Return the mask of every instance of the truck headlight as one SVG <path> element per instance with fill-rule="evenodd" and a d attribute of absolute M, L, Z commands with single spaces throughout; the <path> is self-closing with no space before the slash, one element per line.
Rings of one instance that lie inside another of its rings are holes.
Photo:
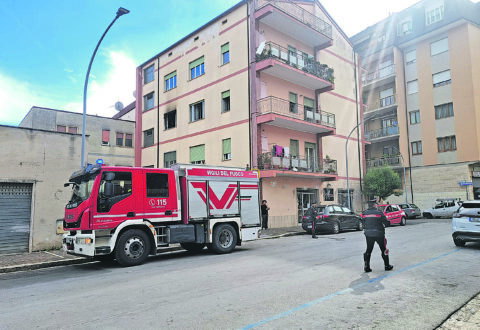
<path fill-rule="evenodd" d="M 93 243 L 93 239 L 89 238 L 76 238 L 76 244 L 88 245 Z"/>

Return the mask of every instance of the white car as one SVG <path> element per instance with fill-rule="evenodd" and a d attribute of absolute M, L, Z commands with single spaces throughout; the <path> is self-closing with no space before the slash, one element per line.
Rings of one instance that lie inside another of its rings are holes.
<path fill-rule="evenodd" d="M 452 225 L 452 235 L 455 246 L 464 246 L 466 242 L 480 242 L 480 200 L 476 200 L 474 201 L 467 201 L 463 202 L 457 213 L 453 214 Z"/>
<path fill-rule="evenodd" d="M 425 209 L 423 212 L 423 217 L 431 219 L 431 218 L 444 217 L 452 217 L 454 213 L 458 210 L 461 204 L 458 200 L 451 198 L 443 198 L 441 199 L 437 199 L 433 208 Z"/>

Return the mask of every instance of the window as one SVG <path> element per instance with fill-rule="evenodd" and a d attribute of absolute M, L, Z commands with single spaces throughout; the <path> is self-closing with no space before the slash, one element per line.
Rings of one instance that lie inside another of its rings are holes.
<path fill-rule="evenodd" d="M 147 67 L 144 71 L 144 84 L 146 84 L 154 80 L 155 68 L 153 64 L 151 66 Z"/>
<path fill-rule="evenodd" d="M 154 129 L 152 128 L 144 131 L 143 130 L 144 143 L 143 147 L 149 147 L 154 145 Z"/>
<path fill-rule="evenodd" d="M 110 135 L 110 130 L 102 130 L 102 145 L 107 146 L 111 143 L 109 143 Z"/>
<path fill-rule="evenodd" d="M 75 134 L 77 133 L 77 127 L 70 127 L 70 125 L 67 129 L 68 133 Z"/>
<path fill-rule="evenodd" d="M 162 173 L 146 173 L 147 198 L 168 198 L 169 196 L 168 174 Z"/>
<path fill-rule="evenodd" d="M 168 91 L 176 87 L 177 87 L 177 75 L 176 71 L 173 72 L 165 76 L 165 91 Z"/>
<path fill-rule="evenodd" d="M 152 92 L 144 96 L 144 111 L 146 111 L 152 109 L 154 106 L 154 92 Z"/>
<path fill-rule="evenodd" d="M 407 93 L 410 94 L 418 93 L 418 80 L 415 80 L 407 82 Z"/>
<path fill-rule="evenodd" d="M 299 156 L 299 142 L 298 140 L 290 139 L 290 153 L 292 158 L 298 158 Z"/>
<path fill-rule="evenodd" d="M 230 111 L 230 91 L 226 91 L 222 92 L 222 112 L 226 112 Z"/>
<path fill-rule="evenodd" d="M 194 79 L 199 76 L 204 74 L 205 73 L 204 68 L 204 58 L 203 56 L 198 59 L 192 62 L 191 61 L 189 65 L 190 71 L 190 79 Z"/>
<path fill-rule="evenodd" d="M 190 105 L 190 122 L 193 122 L 205 118 L 205 110 L 204 101 L 201 101 Z"/>
<path fill-rule="evenodd" d="M 401 22 L 397 25 L 397 35 L 399 36 L 403 36 L 408 34 L 412 32 L 412 20 L 410 19 L 408 19 Z"/>
<path fill-rule="evenodd" d="M 123 146 L 124 142 L 124 133 L 118 133 L 117 131 L 116 136 L 116 145 L 119 146 Z"/>
<path fill-rule="evenodd" d="M 176 110 L 174 110 L 164 114 L 164 129 L 166 130 L 177 127 L 176 126 Z"/>
<path fill-rule="evenodd" d="M 444 13 L 444 7 L 443 3 L 439 4 L 437 2 L 437 6 L 432 8 L 432 7 L 426 9 L 425 14 L 426 21 L 426 25 L 429 25 L 439 21 L 443 19 Z"/>
<path fill-rule="evenodd" d="M 456 137 L 454 136 L 449 136 L 447 137 L 437 138 L 438 153 L 439 152 L 443 152 L 452 151 L 456 150 Z"/>
<path fill-rule="evenodd" d="M 231 158 L 231 139 L 230 138 L 222 140 L 222 150 L 223 158 L 221 158 L 225 161 L 226 160 L 230 160 Z"/>
<path fill-rule="evenodd" d="M 449 117 L 453 117 L 454 115 L 453 107 L 453 103 L 449 102 L 451 103 L 442 104 L 442 105 L 435 106 L 435 119 L 440 119 Z"/>
<path fill-rule="evenodd" d="M 172 165 L 176 164 L 176 151 L 174 151 L 170 152 L 164 153 L 164 167 L 167 168 L 171 167 Z"/>
<path fill-rule="evenodd" d="M 57 132 L 66 132 L 66 129 L 67 127 L 63 125 L 57 125 Z"/>
<path fill-rule="evenodd" d="M 314 100 L 306 97 L 304 97 L 304 107 L 305 111 L 314 111 Z"/>
<path fill-rule="evenodd" d="M 190 163 L 193 164 L 205 164 L 205 145 L 197 145 L 199 146 L 190 147 Z"/>
<path fill-rule="evenodd" d="M 325 188 L 324 187 L 323 192 L 324 201 L 334 201 L 334 189 L 332 188 Z"/>
<path fill-rule="evenodd" d="M 394 93 L 393 92 L 393 88 L 391 88 L 384 90 L 380 91 L 380 107 L 383 107 L 391 105 L 395 103 Z"/>
<path fill-rule="evenodd" d="M 412 149 L 412 155 L 421 155 L 422 153 L 422 142 L 420 141 L 416 141 L 411 143 Z"/>
<path fill-rule="evenodd" d="M 432 75 L 433 87 L 437 87 L 446 85 L 451 83 L 451 79 L 450 70 L 445 70 L 447 71 L 440 72 Z"/>
<path fill-rule="evenodd" d="M 418 110 L 413 111 L 409 112 L 410 122 L 411 125 L 420 123 L 420 111 Z"/>
<path fill-rule="evenodd" d="M 411 64 L 416 63 L 416 50 L 410 50 L 412 51 L 408 51 L 405 55 L 405 60 L 407 65 Z"/>
<path fill-rule="evenodd" d="M 298 100 L 297 94 L 290 92 L 289 95 L 289 109 L 291 113 L 298 113 L 298 109 L 297 98 Z"/>
<path fill-rule="evenodd" d="M 446 38 L 430 43 L 431 52 L 431 56 L 434 56 L 441 53 L 445 52 L 449 50 L 448 45 L 448 38 Z"/>
<path fill-rule="evenodd" d="M 128 147 L 132 147 L 133 145 L 133 135 L 131 134 L 125 134 L 125 146 Z"/>
<path fill-rule="evenodd" d="M 105 190 L 105 185 L 107 181 L 105 179 L 107 175 L 114 174 L 114 178 L 110 181 L 113 185 L 113 196 L 107 199 L 99 199 L 97 206 L 97 212 L 109 212 L 113 205 L 118 203 L 132 194 L 132 172 L 103 172 L 102 177 L 99 188 L 99 196 L 103 194 Z"/>
<path fill-rule="evenodd" d="M 67 132 L 73 134 L 77 134 L 77 127 L 73 127 L 62 125 L 57 125 L 57 132 Z"/>
<path fill-rule="evenodd" d="M 229 43 L 227 43 L 221 46 L 222 61 L 222 64 L 226 64 L 230 62 L 229 49 Z"/>

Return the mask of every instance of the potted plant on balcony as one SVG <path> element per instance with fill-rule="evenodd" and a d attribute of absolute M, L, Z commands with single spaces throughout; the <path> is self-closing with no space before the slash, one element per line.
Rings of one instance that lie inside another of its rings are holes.
<path fill-rule="evenodd" d="M 267 169 L 271 168 L 272 160 L 271 154 L 269 153 L 263 153 L 259 156 L 258 161 L 258 165 L 259 169 Z"/>

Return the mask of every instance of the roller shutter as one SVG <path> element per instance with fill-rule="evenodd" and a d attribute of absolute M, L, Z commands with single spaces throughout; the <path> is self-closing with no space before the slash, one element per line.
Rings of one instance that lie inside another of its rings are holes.
<path fill-rule="evenodd" d="M 18 183 L 0 183 L 0 254 L 4 254 L 24 252 L 29 252 L 29 247 L 30 226 L 31 214 L 32 184 Z"/>

